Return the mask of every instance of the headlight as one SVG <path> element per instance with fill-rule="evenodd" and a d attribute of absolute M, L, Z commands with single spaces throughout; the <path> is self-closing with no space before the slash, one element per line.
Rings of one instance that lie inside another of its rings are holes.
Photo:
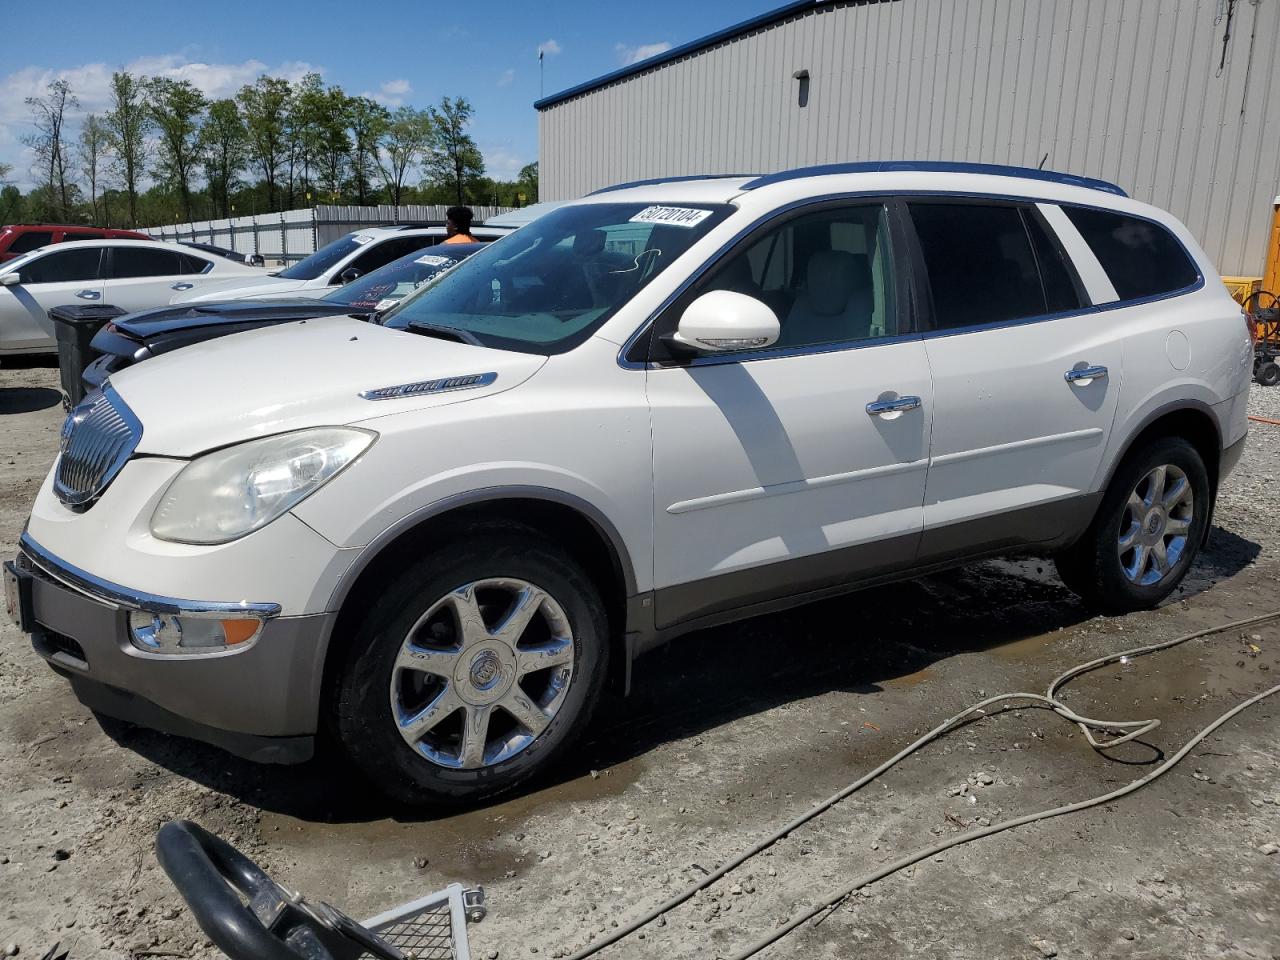
<path fill-rule="evenodd" d="M 213 544 L 229 542 L 262 527 L 288 511 L 349 465 L 375 441 L 375 432 L 349 427 L 325 427 L 294 432 L 251 441 L 210 453 L 191 462 L 173 479 L 151 518 L 151 533 L 159 539 L 188 543 Z"/>

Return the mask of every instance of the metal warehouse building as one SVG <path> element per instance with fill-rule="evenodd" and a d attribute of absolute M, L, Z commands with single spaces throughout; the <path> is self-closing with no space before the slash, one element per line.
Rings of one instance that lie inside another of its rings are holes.
<path fill-rule="evenodd" d="M 1170 210 L 1183 219 L 1226 275 L 1261 275 L 1280 177 L 1280 0 L 804 0 L 539 101 L 541 198 L 566 200 L 614 183 L 657 177 L 711 173 L 760 173 L 825 162 L 896 159 L 959 160 L 1043 167 L 1116 181 L 1132 195 Z"/>

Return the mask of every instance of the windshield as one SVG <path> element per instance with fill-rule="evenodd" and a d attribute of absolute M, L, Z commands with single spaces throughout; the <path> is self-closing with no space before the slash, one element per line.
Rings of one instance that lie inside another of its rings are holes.
<path fill-rule="evenodd" d="M 276 276 L 294 280 L 312 280 L 320 276 L 352 252 L 371 241 L 373 237 L 366 234 L 352 233 L 332 242 L 285 270 L 278 272 Z"/>
<path fill-rule="evenodd" d="M 326 294 L 323 300 L 348 306 L 371 309 L 384 299 L 399 300 L 441 274 L 475 252 L 483 248 L 482 244 L 450 244 L 433 246 L 413 252 L 343 286 Z"/>
<path fill-rule="evenodd" d="M 661 206 L 639 203 L 585 203 L 560 208 L 488 246 L 393 308 L 383 321 L 388 327 L 410 329 L 415 325 L 452 328 L 469 333 L 487 346 L 544 354 L 561 353 L 578 345 L 642 288 L 734 209 L 726 205 Z"/>
<path fill-rule="evenodd" d="M 46 248 L 36 248 L 38 249 L 20 255 L 12 259 L 0 263 L 0 274 L 14 272 L 16 271 L 36 257 L 44 253 Z"/>

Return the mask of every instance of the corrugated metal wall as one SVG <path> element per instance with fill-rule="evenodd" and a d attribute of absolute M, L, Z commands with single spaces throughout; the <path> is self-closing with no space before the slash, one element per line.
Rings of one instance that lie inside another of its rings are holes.
<path fill-rule="evenodd" d="M 1116 181 L 1134 196 L 1170 210 L 1186 222 L 1225 274 L 1261 274 L 1273 200 L 1280 191 L 1280 0 L 911 0 L 827 6 L 548 108 L 540 113 L 540 186 L 543 199 L 567 199 L 627 179 L 702 173 L 766 172 L 814 163 L 880 159 L 937 159 L 1039 165 Z M 797 69 L 811 72 L 809 106 L 797 107 Z M 1224 66 L 1220 67 L 1228 6 L 1235 10 Z"/>

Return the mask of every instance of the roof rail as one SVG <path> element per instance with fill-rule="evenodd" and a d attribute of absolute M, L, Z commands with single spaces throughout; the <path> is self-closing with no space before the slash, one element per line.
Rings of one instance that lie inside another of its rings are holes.
<path fill-rule="evenodd" d="M 1126 197 L 1127 193 L 1118 185 L 1097 179 L 1043 169 L 1005 165 L 978 163 L 939 161 L 870 161 L 819 165 L 793 169 L 759 177 L 742 186 L 744 190 L 751 190 L 773 184 L 805 177 L 855 173 L 899 172 L 930 172 L 975 174 L 1037 180 L 1081 187 Z"/>
<path fill-rule="evenodd" d="M 598 189 L 585 195 L 592 196 L 631 188 L 669 183 L 686 182 L 705 180 L 746 178 L 752 177 L 761 178 L 761 174 L 753 173 L 726 173 L 722 174 L 709 174 L 663 177 L 621 183 Z"/>

